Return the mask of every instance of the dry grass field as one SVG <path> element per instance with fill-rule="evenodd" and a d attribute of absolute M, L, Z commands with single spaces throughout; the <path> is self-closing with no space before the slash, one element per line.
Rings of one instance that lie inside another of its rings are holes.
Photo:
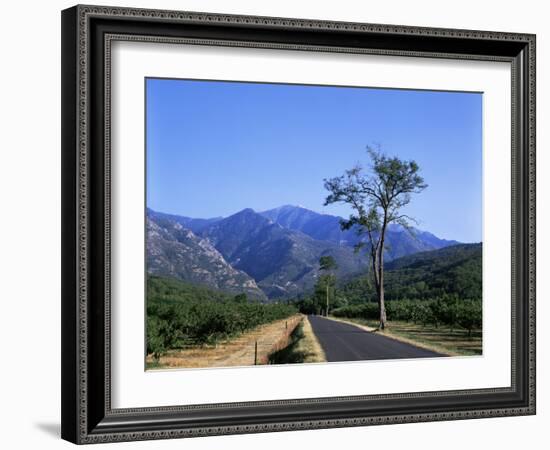
<path fill-rule="evenodd" d="M 267 364 L 269 360 L 269 355 L 287 346 L 289 342 L 289 337 L 304 318 L 300 313 L 289 318 L 262 325 L 233 339 L 219 343 L 214 346 L 206 346 L 177 350 L 171 350 L 161 357 L 158 363 L 155 363 L 151 355 L 147 356 L 146 362 L 148 370 L 160 369 L 185 368 L 225 367 L 238 366 L 248 366 L 256 364 Z"/>

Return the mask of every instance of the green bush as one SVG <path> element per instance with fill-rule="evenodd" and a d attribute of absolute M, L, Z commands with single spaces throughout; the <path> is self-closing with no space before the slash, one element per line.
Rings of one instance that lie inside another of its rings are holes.
<path fill-rule="evenodd" d="M 460 326 L 468 330 L 468 333 L 470 336 L 473 329 L 481 328 L 482 324 L 482 313 L 481 302 L 471 301 L 465 301 L 460 303 L 457 309 L 457 321 Z"/>
<path fill-rule="evenodd" d="M 459 326 L 467 330 L 470 336 L 472 330 L 481 328 L 482 322 L 482 300 L 463 300 L 454 295 L 444 294 L 440 297 L 430 300 L 394 300 L 386 302 L 386 312 L 388 320 L 410 321 L 424 325 L 431 324 L 435 326 L 442 324 L 452 327 Z M 350 318 L 360 318 L 370 320 L 379 320 L 378 304 L 373 302 L 351 305 L 335 309 L 331 312 L 335 317 Z"/>
<path fill-rule="evenodd" d="M 212 343 L 244 332 L 262 324 L 286 318 L 298 312 L 294 306 L 279 303 L 265 304 L 245 301 L 246 297 L 239 296 L 235 297 L 182 282 L 155 277 L 148 278 L 147 314 L 147 352 L 157 359 L 169 349 Z"/>

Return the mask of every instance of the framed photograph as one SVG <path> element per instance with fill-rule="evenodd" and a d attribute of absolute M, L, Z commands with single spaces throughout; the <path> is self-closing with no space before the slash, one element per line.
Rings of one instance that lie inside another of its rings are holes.
<path fill-rule="evenodd" d="M 535 414 L 535 35 L 91 6 L 77 6 L 62 11 L 62 437 L 76 444 Z"/>

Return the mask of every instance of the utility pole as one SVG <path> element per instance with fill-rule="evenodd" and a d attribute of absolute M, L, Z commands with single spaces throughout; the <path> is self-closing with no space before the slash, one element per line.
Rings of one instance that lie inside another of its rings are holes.
<path fill-rule="evenodd" d="M 332 273 L 332 272 L 338 268 L 337 264 L 332 256 L 321 256 L 319 260 L 320 269 L 318 270 L 325 272 L 326 294 L 326 309 L 325 314 L 328 318 L 329 310 L 329 288 L 332 281 L 335 283 L 335 278 Z"/>

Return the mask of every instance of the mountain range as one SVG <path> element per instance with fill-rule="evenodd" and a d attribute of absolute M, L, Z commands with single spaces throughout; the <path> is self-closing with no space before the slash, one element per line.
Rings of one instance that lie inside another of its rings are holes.
<path fill-rule="evenodd" d="M 245 209 L 225 218 L 220 217 L 205 219 L 166 214 L 147 209 L 147 268 L 151 274 L 171 277 L 232 293 L 245 292 L 249 297 L 265 301 L 269 299 L 288 298 L 311 289 L 319 276 L 318 263 L 320 256 L 332 255 L 338 266 L 336 274 L 340 279 L 351 278 L 365 271 L 369 262 L 364 252 L 356 253 L 352 247 L 360 240 L 353 230 L 341 231 L 339 217 L 319 213 L 297 206 L 286 205 L 281 207 L 261 212 Z M 441 239 L 428 232 L 414 229 L 410 231 L 398 225 L 393 225 L 388 229 L 386 240 L 388 244 L 385 256 L 388 261 L 419 252 L 438 249 L 457 244 L 459 242 Z"/>
<path fill-rule="evenodd" d="M 361 240 L 354 229 L 342 230 L 340 226 L 341 217 L 318 213 L 299 206 L 285 205 L 277 208 L 262 212 L 260 214 L 288 229 L 299 231 L 315 239 L 352 247 Z M 387 231 L 385 257 L 387 261 L 417 252 L 432 250 L 458 244 L 457 241 L 441 239 L 430 233 L 413 228 L 407 231 L 402 225 L 390 224 Z"/>

